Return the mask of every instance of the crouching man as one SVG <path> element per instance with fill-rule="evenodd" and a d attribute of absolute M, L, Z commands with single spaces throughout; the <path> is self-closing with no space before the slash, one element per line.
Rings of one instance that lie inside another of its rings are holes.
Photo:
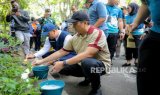
<path fill-rule="evenodd" d="M 42 49 L 36 53 L 34 54 L 29 54 L 27 57 L 27 59 L 38 58 L 42 57 L 43 58 L 44 58 L 50 55 L 56 51 L 57 51 L 63 48 L 63 46 L 67 44 L 68 42 L 72 37 L 67 31 L 64 31 L 58 30 L 56 26 L 51 23 L 48 23 L 44 25 L 43 28 L 48 34 L 48 37 L 47 37 L 44 45 Z M 67 55 L 60 58 L 58 60 L 62 61 L 72 57 L 76 55 L 74 52 L 72 52 L 68 54 Z M 55 49 L 50 51 L 51 48 Z"/>
<path fill-rule="evenodd" d="M 107 69 L 110 67 L 110 62 L 111 62 L 110 58 L 110 54 L 108 48 L 105 35 L 102 31 L 94 27 L 89 25 L 89 19 L 87 14 L 81 11 L 78 11 L 73 14 L 72 18 L 68 20 L 68 22 L 73 24 L 73 27 L 77 33 L 77 34 L 74 35 L 72 39 L 70 39 L 66 45 L 63 48 L 46 58 L 41 60 L 37 60 L 32 63 L 35 65 L 39 65 L 45 63 L 49 61 L 58 59 L 59 58 L 68 54 L 69 52 L 74 51 L 78 54 L 77 55 L 69 59 L 62 61 L 58 61 L 54 63 L 53 70 L 54 72 L 58 72 L 61 74 L 74 76 L 79 77 L 85 76 L 85 80 L 82 82 L 79 83 L 82 84 L 87 84 L 91 83 L 91 86 L 92 88 L 88 95 L 102 95 L 100 88 L 101 87 L 100 76 L 105 74 Z M 99 70 L 97 70 L 97 68 L 102 68 Z"/>

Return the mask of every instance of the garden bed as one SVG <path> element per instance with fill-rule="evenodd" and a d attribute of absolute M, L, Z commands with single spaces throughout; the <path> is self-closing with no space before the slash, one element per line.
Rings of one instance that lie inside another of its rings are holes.
<path fill-rule="evenodd" d="M 15 51 L 17 50 L 17 46 L 21 44 L 19 41 L 15 40 L 15 38 L 8 36 L 10 35 L 4 34 L 0 34 L 0 72 L 1 70 L 0 74 L 1 78 L 0 76 L 0 95 L 40 95 L 40 89 L 38 85 L 36 85 L 34 84 L 38 82 L 38 79 L 36 78 L 32 79 L 26 78 L 28 79 L 23 79 L 22 76 L 22 72 L 23 74 L 27 67 L 30 72 L 31 69 L 31 64 L 28 64 L 24 66 L 22 63 L 23 63 L 23 59 L 22 56 L 14 56 L 14 53 L 19 51 Z"/>

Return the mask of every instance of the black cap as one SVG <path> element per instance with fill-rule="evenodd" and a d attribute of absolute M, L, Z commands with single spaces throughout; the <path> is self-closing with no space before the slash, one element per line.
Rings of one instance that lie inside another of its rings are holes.
<path fill-rule="evenodd" d="M 88 14 L 82 11 L 78 11 L 76 12 L 72 15 L 71 19 L 68 19 L 67 22 L 69 23 L 73 23 L 79 21 L 89 21 L 89 16 L 87 15 Z"/>

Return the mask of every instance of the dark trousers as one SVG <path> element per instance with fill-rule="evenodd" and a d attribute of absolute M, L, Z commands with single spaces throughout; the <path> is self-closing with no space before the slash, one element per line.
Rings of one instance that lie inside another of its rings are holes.
<path fill-rule="evenodd" d="M 138 48 L 126 48 L 126 55 L 125 53 L 126 57 L 126 60 L 131 60 L 133 58 L 137 59 L 138 57 Z"/>
<path fill-rule="evenodd" d="M 135 42 L 136 48 L 127 48 L 126 46 L 126 60 L 131 60 L 133 58 L 137 59 L 138 57 L 138 49 L 140 45 L 142 42 L 141 38 L 140 40 L 141 35 L 133 35 L 134 40 Z"/>
<path fill-rule="evenodd" d="M 63 61 L 68 59 L 71 58 L 77 54 L 72 52 L 67 55 L 60 58 L 59 57 L 59 61 Z M 42 56 L 42 58 L 46 58 L 47 57 L 56 51 L 51 51 Z"/>
<path fill-rule="evenodd" d="M 124 41 L 123 39 L 125 53 L 126 54 L 127 42 L 128 35 L 126 33 L 124 39 Z"/>
<path fill-rule="evenodd" d="M 137 81 L 138 95 L 146 95 L 150 93 L 153 95 L 160 95 L 159 87 L 160 81 L 159 75 L 160 73 L 159 66 L 160 68 L 160 55 L 159 57 L 160 51 L 160 33 L 152 32 L 151 33 L 147 35 L 147 36 L 143 41 L 140 47 L 139 52 L 140 56 L 139 54 L 139 61 L 137 77 Z"/>
<path fill-rule="evenodd" d="M 41 50 L 40 49 L 41 43 L 40 39 L 41 41 L 41 37 L 39 36 L 35 37 L 31 37 L 30 40 L 30 48 L 32 48 L 33 44 L 34 42 L 35 44 L 35 51 Z"/>
<path fill-rule="evenodd" d="M 97 90 L 100 86 L 100 76 L 106 73 L 105 71 L 105 67 L 103 63 L 100 61 L 96 59 L 92 58 L 87 58 L 81 61 L 81 65 L 77 64 L 71 65 L 69 65 L 63 68 L 60 72 L 60 74 L 67 75 L 69 75 L 77 77 L 84 77 L 90 80 L 91 82 L 92 89 L 93 89 Z"/>
<path fill-rule="evenodd" d="M 118 33 L 109 33 L 107 40 L 109 51 L 110 51 L 111 57 L 110 57 L 111 59 L 111 61 L 114 56 L 115 50 L 116 52 L 116 48 L 118 37 Z"/>

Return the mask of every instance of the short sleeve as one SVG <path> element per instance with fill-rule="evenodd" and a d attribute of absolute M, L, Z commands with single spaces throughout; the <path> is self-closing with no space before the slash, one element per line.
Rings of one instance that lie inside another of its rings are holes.
<path fill-rule="evenodd" d="M 142 3 L 146 5 L 147 5 L 147 1 L 145 0 L 141 0 Z"/>
<path fill-rule="evenodd" d="M 119 9 L 118 18 L 123 18 L 123 13 L 121 9 Z"/>
<path fill-rule="evenodd" d="M 125 23 L 127 24 L 131 24 L 129 22 L 129 16 L 127 16 L 125 17 L 126 21 Z"/>
<path fill-rule="evenodd" d="M 71 39 L 68 39 L 67 43 L 63 46 L 63 50 L 69 52 L 73 51 L 73 47 L 72 42 L 73 42 L 73 38 L 69 38 Z"/>
<path fill-rule="evenodd" d="M 107 16 L 107 11 L 105 5 L 103 3 L 99 2 L 97 5 L 96 9 L 98 14 L 99 18 L 106 18 Z"/>
<path fill-rule="evenodd" d="M 67 44 L 70 39 L 72 39 L 72 36 L 71 35 L 67 35 L 65 38 L 63 45 L 64 46 Z"/>
<path fill-rule="evenodd" d="M 102 30 L 98 30 L 100 31 L 95 31 L 92 38 L 91 37 L 90 42 L 88 46 L 89 47 L 93 47 L 98 49 L 101 50 L 103 49 L 107 42 L 106 41 L 106 37 Z"/>

